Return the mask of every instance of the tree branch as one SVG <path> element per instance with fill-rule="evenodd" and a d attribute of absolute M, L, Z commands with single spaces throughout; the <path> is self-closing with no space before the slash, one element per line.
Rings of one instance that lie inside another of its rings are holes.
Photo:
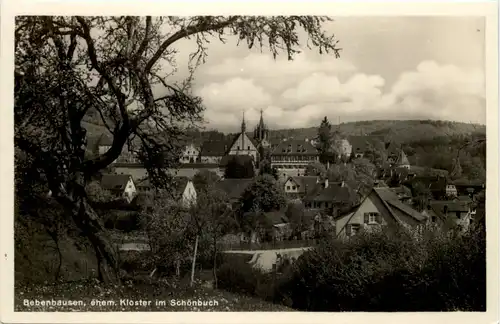
<path fill-rule="evenodd" d="M 154 65 L 160 58 L 168 47 L 177 41 L 183 38 L 188 37 L 192 35 L 197 33 L 201 33 L 209 31 L 218 30 L 227 27 L 233 23 L 238 20 L 238 16 L 233 16 L 224 21 L 217 24 L 210 24 L 202 23 L 182 29 L 178 31 L 165 40 L 160 46 L 153 56 L 148 62 L 145 68 L 145 73 L 148 74 L 151 70 Z"/>
<path fill-rule="evenodd" d="M 146 19 L 146 23 L 145 34 L 143 40 L 140 45 L 140 46 L 135 55 L 134 62 L 135 64 L 141 56 L 143 54 L 147 47 L 149 42 L 149 35 L 151 31 L 152 24 L 152 20 L 151 16 L 147 16 Z"/>

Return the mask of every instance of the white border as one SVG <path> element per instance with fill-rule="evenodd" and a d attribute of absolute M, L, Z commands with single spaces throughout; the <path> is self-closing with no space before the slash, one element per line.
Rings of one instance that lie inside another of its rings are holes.
<path fill-rule="evenodd" d="M 1 131 L 2 181 L 0 195 L 4 214 L 0 217 L 1 241 L 1 322 L 15 323 L 180 323 L 202 322 L 207 323 L 275 323 L 279 322 L 290 323 L 349 322 L 411 323 L 498 323 L 498 196 L 498 35 L 498 15 L 496 2 L 458 3 L 409 3 L 395 2 L 387 3 L 359 2 L 325 3 L 309 1 L 299 2 L 218 2 L 180 3 L 152 1 L 121 2 L 111 1 L 106 3 L 74 1 L 60 2 L 35 1 L 2 1 L 1 20 L 1 90 L 2 106 Z M 13 107 L 13 40 L 14 16 L 21 14 L 54 15 L 159 15 L 162 11 L 169 15 L 220 14 L 288 14 L 346 16 L 401 16 L 405 15 L 422 16 L 486 16 L 486 37 L 487 130 L 487 247 L 488 311 L 484 313 L 280 313 L 155 313 L 151 312 L 101 313 L 13 313 L 13 256 L 14 252 L 13 241 L 13 135 L 12 111 Z"/>

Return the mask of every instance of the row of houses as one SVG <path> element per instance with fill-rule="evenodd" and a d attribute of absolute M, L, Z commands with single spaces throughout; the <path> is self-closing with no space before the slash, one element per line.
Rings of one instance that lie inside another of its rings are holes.
<path fill-rule="evenodd" d="M 172 174 L 191 178 L 200 170 L 206 170 L 211 171 L 223 178 L 226 165 L 230 158 L 236 155 L 247 157 L 252 160 L 255 169 L 257 168 L 261 155 L 265 151 L 269 152 L 272 167 L 276 169 L 281 180 L 285 180 L 290 176 L 304 176 L 307 165 L 319 161 L 319 154 L 314 140 L 284 139 L 269 139 L 269 130 L 265 123 L 261 112 L 260 120 L 251 137 L 247 131 L 244 116 L 242 122 L 240 131 L 236 134 L 227 137 L 211 138 L 198 145 L 194 143 L 187 143 L 179 156 L 179 166 L 172 170 Z M 410 169 L 408 159 L 402 150 L 391 145 L 386 145 L 383 136 L 349 136 L 344 139 L 338 139 L 333 143 L 339 155 L 351 158 L 362 158 L 366 152 L 374 148 L 388 151 L 388 161 L 391 166 L 397 163 L 403 168 Z M 127 145 L 120 156 L 114 163 L 113 168 L 117 174 L 131 174 L 137 180 L 146 176 L 146 172 L 131 152 L 127 149 Z M 90 150 L 94 153 L 104 154 L 112 145 L 112 140 L 104 134 L 94 139 L 90 142 Z"/>

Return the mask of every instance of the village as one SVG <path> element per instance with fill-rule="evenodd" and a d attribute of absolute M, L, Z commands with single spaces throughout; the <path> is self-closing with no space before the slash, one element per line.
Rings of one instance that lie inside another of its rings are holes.
<path fill-rule="evenodd" d="M 484 221 L 484 200 L 485 184 L 480 181 L 453 180 L 448 170 L 432 169 L 411 165 L 403 149 L 386 143 L 381 136 L 350 136 L 336 140 L 330 145 L 336 162 L 341 165 L 366 159 L 374 147 L 381 147 L 387 157 L 384 167 L 372 169 L 368 176 L 370 183 L 361 183 L 340 173 L 334 180 L 328 173 L 335 166 L 333 160 L 322 165 L 318 148 L 318 139 L 271 139 L 262 112 L 260 120 L 251 133 L 247 132 L 246 123 L 243 115 L 240 132 L 225 139 L 208 140 L 200 144 L 186 143 L 177 167 L 170 170 L 174 181 L 178 199 L 186 209 L 196 203 L 198 187 L 193 179 L 199 174 L 208 173 L 216 179 L 213 187 L 226 193 L 234 214 L 243 213 L 240 208 L 242 195 L 256 180 L 265 158 L 269 160 L 271 173 L 275 176 L 275 184 L 286 198 L 287 202 L 283 209 L 261 211 L 266 226 L 256 226 L 250 231 L 241 229 L 225 235 L 219 242 L 220 249 L 230 251 L 292 249 L 311 246 L 314 238 L 326 237 L 349 239 L 359 232 L 384 227 L 401 227 L 417 229 L 431 226 L 447 231 L 458 228 L 466 232 L 470 226 Z M 130 152 L 125 151 L 103 174 L 100 183 L 103 189 L 112 192 L 114 196 L 132 204 L 144 193 L 152 189 L 147 175 L 147 171 Z M 251 165 L 251 177 L 244 172 L 229 174 L 230 162 L 236 158 L 243 168 L 243 164 Z M 111 143 L 106 136 L 100 135 L 92 148 L 101 154 L 110 148 Z M 147 245 L 134 245 L 129 242 L 121 248 L 127 250 L 148 249 Z M 415 194 L 415 182 L 426 187 L 427 195 Z M 276 259 L 272 262 L 264 267 L 270 268 Z"/>
<path fill-rule="evenodd" d="M 497 157 L 489 154 L 487 167 L 486 123 L 492 116 L 486 110 L 484 43 L 485 18 L 402 17 L 258 16 L 15 16 L 15 21 L 13 172 L 13 222 L 3 228 L 13 228 L 12 247 L 5 251 L 5 261 L 14 263 L 7 282 L 13 282 L 15 312 L 52 311 L 126 312 L 215 311 L 401 312 L 486 311 L 486 229 L 486 194 L 496 183 L 486 180 Z"/>

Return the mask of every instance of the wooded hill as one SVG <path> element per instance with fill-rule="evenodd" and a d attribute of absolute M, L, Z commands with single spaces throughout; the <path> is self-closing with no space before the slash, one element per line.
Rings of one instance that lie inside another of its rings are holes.
<path fill-rule="evenodd" d="M 337 125 L 333 125 L 332 129 L 338 131 L 344 136 L 359 135 L 377 135 L 382 136 L 388 141 L 392 141 L 400 143 L 408 143 L 417 140 L 428 140 L 436 137 L 447 136 L 466 135 L 477 132 L 480 133 L 485 133 L 486 129 L 485 125 L 473 124 L 448 121 L 420 120 L 374 120 L 370 121 L 363 121 L 344 123 Z M 271 130 L 271 138 L 280 138 L 291 137 L 299 139 L 314 138 L 317 134 L 317 127 L 311 127 L 307 128 L 293 129 Z"/>
<path fill-rule="evenodd" d="M 447 121 L 421 120 L 374 120 L 370 121 L 363 121 L 344 123 L 337 125 L 333 125 L 333 130 L 339 131 L 343 136 L 360 135 L 376 135 L 383 136 L 387 142 L 392 142 L 400 144 L 431 140 L 437 137 L 448 137 L 468 135 L 475 133 L 486 134 L 486 129 L 485 125 Z M 298 139 L 311 139 L 317 136 L 318 127 L 311 127 L 307 128 L 271 130 L 269 136 L 273 139 L 293 138 Z M 199 145 L 205 140 L 218 138 L 222 139 L 228 136 L 215 130 L 207 131 L 199 131 L 192 128 L 189 132 L 194 142 Z M 109 133 L 105 127 L 88 121 L 85 125 L 88 132 L 89 136 L 95 136 L 103 133 Z M 247 133 L 251 137 L 252 133 Z"/>

